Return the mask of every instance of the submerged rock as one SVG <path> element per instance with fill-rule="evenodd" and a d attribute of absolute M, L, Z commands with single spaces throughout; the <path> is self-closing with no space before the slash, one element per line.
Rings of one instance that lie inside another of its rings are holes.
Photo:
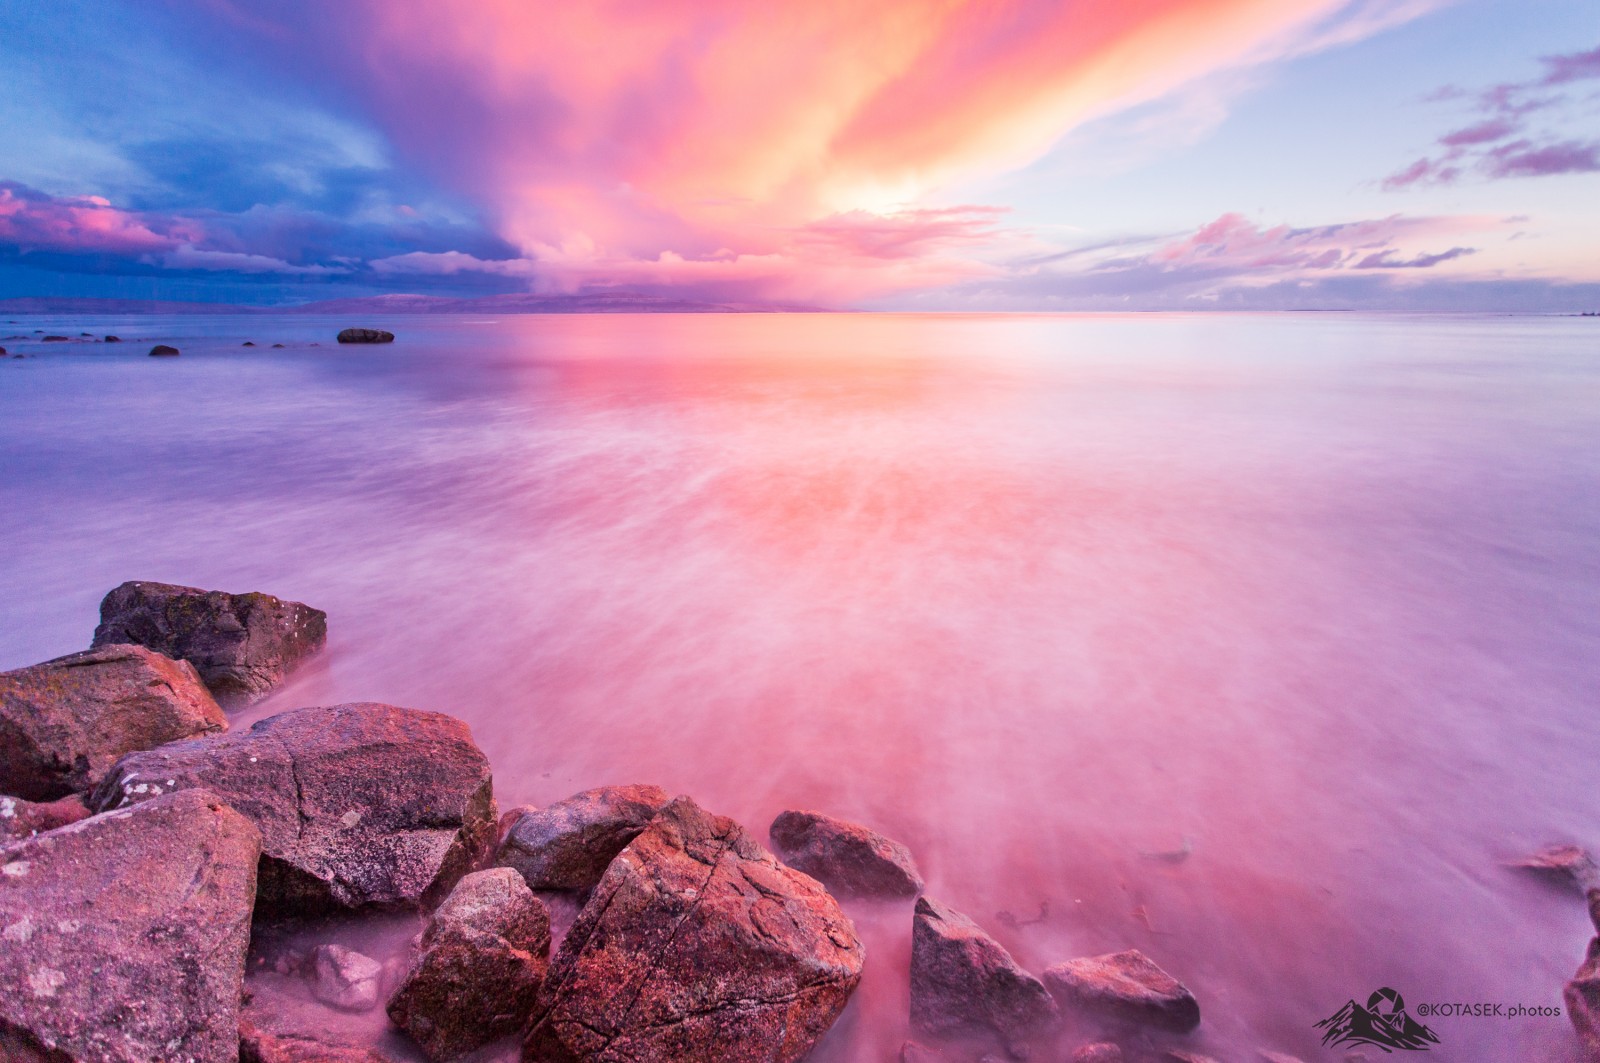
<path fill-rule="evenodd" d="M 241 1021 L 239 1032 L 239 1063 L 395 1063 L 392 1057 L 372 1048 L 331 1042 L 304 1034 L 270 1033 L 248 1019 Z"/>
<path fill-rule="evenodd" d="M 644 785 L 602 787 L 584 791 L 542 809 L 529 809 L 512 823 L 495 859 L 495 865 L 516 869 L 533 890 L 584 890 L 595 886 L 615 856 L 640 834 L 670 798 L 660 787 Z"/>
<path fill-rule="evenodd" d="M 123 754 L 226 729 L 226 719 L 192 666 L 136 645 L 103 645 L 98 648 L 0 674 L 0 791 L 34 801 L 47 801 L 95 786 Z"/>
<path fill-rule="evenodd" d="M 206 788 L 218 794 L 259 826 L 264 840 L 258 904 L 268 913 L 368 906 L 411 908 L 439 901 L 491 845 L 496 822 L 489 765 L 464 723 L 446 715 L 373 702 L 289 711 L 261 721 L 246 731 L 174 744 L 123 758 L 93 795 L 93 808 L 108 809 L 145 799 L 140 783 L 152 779 L 168 789 Z"/>
<path fill-rule="evenodd" d="M 1046 968 L 1043 974 L 1044 982 L 1058 998 L 1094 1015 L 1186 1033 L 1200 1024 L 1200 1008 L 1189 990 L 1136 949 L 1123 952 L 1071 960 Z"/>
<path fill-rule="evenodd" d="M 320 1002 L 344 1011 L 363 1012 L 376 1008 L 380 995 L 379 984 L 383 969 L 379 962 L 359 952 L 337 944 L 322 944 L 312 950 L 310 976 L 312 996 Z"/>
<path fill-rule="evenodd" d="M 50 1063 L 149 1063 L 154 1060 L 233 1063 L 239 1053 L 239 1010 L 260 842 L 256 828 L 209 793 L 190 791 L 164 796 L 125 811 L 98 816 L 0 849 L 0 1002 L 0 1059 Z"/>
<path fill-rule="evenodd" d="M 1511 863 L 1511 867 L 1538 876 L 1556 885 L 1575 888 L 1582 893 L 1600 886 L 1600 868 L 1586 849 L 1573 845 L 1549 845 L 1527 858 Z"/>
<path fill-rule="evenodd" d="M 516 1033 L 527 1025 L 545 975 L 551 941 L 549 914 L 515 870 L 497 867 L 465 876 L 433 915 L 421 939 L 419 952 L 387 1009 L 391 1020 L 436 1061 L 454 1060 L 494 1040 Z"/>
<path fill-rule="evenodd" d="M 0 796 L 0 846 L 85 819 L 91 814 L 81 795 L 73 794 L 47 803 L 36 803 L 8 796 Z"/>
<path fill-rule="evenodd" d="M 859 981 L 865 951 L 837 903 L 813 880 L 782 865 L 730 819 L 709 814 L 685 796 L 674 799 L 612 862 L 562 943 L 539 997 L 535 1022 L 524 1043 L 523 1060 L 533 1062 L 608 1060 L 758 1060 L 782 1063 L 802 1058 L 839 1015 Z"/>
<path fill-rule="evenodd" d="M 1057 1007 L 1042 983 L 1016 963 L 1010 953 L 966 916 L 924 895 L 917 900 L 913 921 L 910 1007 L 912 1028 L 937 1037 L 975 1028 L 993 1031 L 1010 1045 L 1049 1026 L 1057 1018 Z"/>
<path fill-rule="evenodd" d="M 395 337 L 393 333 L 387 331 L 367 328 L 347 328 L 338 333 L 336 341 L 343 344 L 364 343 L 385 343 L 392 342 Z"/>
<path fill-rule="evenodd" d="M 156 345 L 149 351 L 149 355 L 153 357 L 168 357 L 177 356 L 181 353 L 178 348 L 168 345 Z"/>
<path fill-rule="evenodd" d="M 922 892 L 923 882 L 910 852 L 902 845 L 863 826 L 809 811 L 784 811 L 774 821 L 769 832 L 778 855 L 791 866 L 814 877 L 836 893 L 859 896 L 910 897 Z"/>
<path fill-rule="evenodd" d="M 236 594 L 151 582 L 131 581 L 117 587 L 103 598 L 93 644 L 138 643 L 164 654 L 191 662 L 223 707 L 235 708 L 261 699 L 323 646 L 326 640 L 326 613 L 308 606 L 257 592 Z"/>

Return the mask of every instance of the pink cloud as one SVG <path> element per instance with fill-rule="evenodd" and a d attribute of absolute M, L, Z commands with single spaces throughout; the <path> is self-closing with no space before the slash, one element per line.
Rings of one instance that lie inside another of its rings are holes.
<path fill-rule="evenodd" d="M 0 182 L 0 243 L 26 251 L 128 254 L 170 250 L 199 238 L 199 228 L 192 223 L 152 218 L 115 208 L 105 199 L 93 196 L 55 198 L 14 183 Z"/>
<path fill-rule="evenodd" d="M 1439 143 L 1449 147 L 1457 147 L 1481 144 L 1500 140 L 1514 133 L 1518 128 L 1518 123 L 1513 119 L 1502 117 L 1495 117 L 1447 134 L 1439 138 Z"/>
<path fill-rule="evenodd" d="M 1547 68 L 1547 72 L 1541 84 L 1550 85 L 1560 84 L 1583 79 L 1600 78 L 1600 46 L 1589 51 L 1544 57 L 1543 61 Z"/>
<path fill-rule="evenodd" d="M 1491 177 L 1529 177 L 1592 172 L 1600 171 L 1600 142 L 1578 142 L 1572 141 L 1536 146 L 1523 139 L 1500 147 L 1490 152 L 1484 163 L 1484 169 Z"/>
<path fill-rule="evenodd" d="M 1472 230 L 1500 227 L 1501 221 L 1471 217 L 1391 217 L 1307 228 L 1294 228 L 1283 224 L 1263 229 L 1237 213 L 1228 213 L 1199 228 L 1193 235 L 1161 245 L 1142 258 L 1116 260 L 1113 264 L 1117 268 L 1152 266 L 1165 270 L 1201 271 L 1219 275 L 1277 276 L 1346 269 L 1374 269 L 1427 268 L 1474 253 L 1474 248 L 1455 247 L 1443 252 L 1404 252 L 1399 245 Z"/>

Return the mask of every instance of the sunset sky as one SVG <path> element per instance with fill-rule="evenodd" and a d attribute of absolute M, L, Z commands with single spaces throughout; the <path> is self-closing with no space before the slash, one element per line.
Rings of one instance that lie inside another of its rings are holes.
<path fill-rule="evenodd" d="M 986 310 L 1248 308 L 1600 310 L 1600 23 L 1593 0 L 606 0 L 561 4 L 521 0 L 0 0 L 0 294 L 280 303 L 396 292 L 454 295 L 612 290 L 867 309 Z"/>

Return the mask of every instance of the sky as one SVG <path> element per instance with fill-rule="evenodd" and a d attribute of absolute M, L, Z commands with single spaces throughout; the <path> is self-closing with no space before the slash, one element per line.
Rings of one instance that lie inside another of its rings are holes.
<path fill-rule="evenodd" d="M 593 0 L 0 0 L 0 297 L 67 296 L 274 304 L 399 292 L 452 296 L 629 291 L 696 299 L 888 310 L 1372 309 L 1561 312 L 1600 310 L 1600 19 L 1589 0 Z"/>

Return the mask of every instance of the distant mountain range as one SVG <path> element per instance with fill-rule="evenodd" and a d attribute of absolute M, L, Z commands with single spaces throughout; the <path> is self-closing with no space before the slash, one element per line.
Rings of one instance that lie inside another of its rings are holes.
<path fill-rule="evenodd" d="M 396 294 L 328 300 L 292 306 L 257 307 L 226 304 L 107 299 L 35 297 L 0 299 L 0 314 L 283 314 L 457 314 L 480 313 L 509 314 L 677 313 L 792 313 L 827 312 L 816 306 L 753 302 L 710 302 L 623 291 L 607 291 L 564 295 L 517 293 L 469 298 L 457 298 L 416 294 Z"/>

